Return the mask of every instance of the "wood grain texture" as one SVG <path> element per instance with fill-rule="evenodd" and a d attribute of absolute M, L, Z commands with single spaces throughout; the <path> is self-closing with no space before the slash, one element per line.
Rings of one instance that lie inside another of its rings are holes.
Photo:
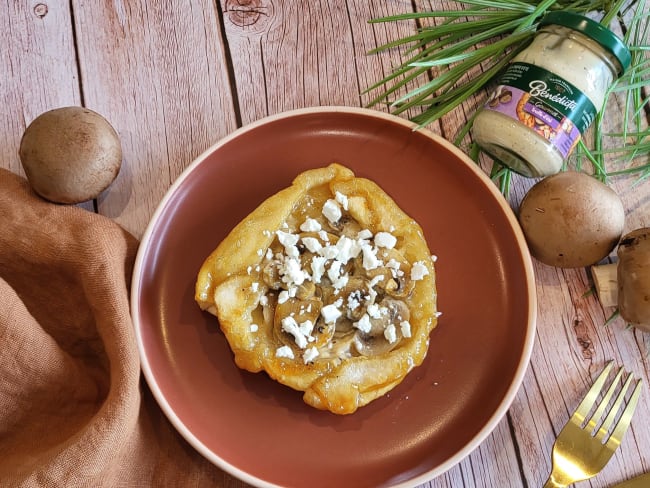
<path fill-rule="evenodd" d="M 124 155 L 123 167 L 117 179 L 98 201 L 99 212 L 112 218 L 138 237 L 142 234 L 158 203 L 176 178 L 203 151 L 236 128 L 236 118 L 220 28 L 219 14 L 211 2 L 156 2 L 136 1 L 87 3 L 73 2 L 79 61 L 83 82 L 85 106 L 100 112 L 113 123 L 122 140 Z"/>
<path fill-rule="evenodd" d="M 181 172 L 205 149 L 240 126 L 286 110 L 321 105 L 365 106 L 374 96 L 362 92 L 408 59 L 403 49 L 395 48 L 368 56 L 368 50 L 415 31 L 418 25 L 414 20 L 371 24 L 368 20 L 398 13 L 459 7 L 457 2 L 438 0 L 316 0 L 304 3 L 287 0 L 175 0 L 170 2 L 73 0 L 69 2 L 5 2 L 0 4 L 0 94 L 3 106 L 0 116 L 0 166 L 23 175 L 17 155 L 20 138 L 27 124 L 42 112 L 62 105 L 83 105 L 104 115 L 118 129 L 124 149 L 124 165 L 115 183 L 96 201 L 98 210 L 140 238 L 159 202 Z M 613 358 L 650 384 L 650 335 L 627 327 L 620 318 L 605 326 L 614 309 L 602 307 L 590 289 L 593 283 L 588 269 L 561 270 L 534 261 L 538 299 L 537 333 L 530 366 L 509 412 L 479 447 L 446 473 L 420 487 L 541 487 L 551 469 L 550 453 L 554 439 L 605 362 Z M 578 486 L 603 487 L 650 469 L 650 396 L 646 385 L 630 433 L 601 475 Z M 627 213 L 626 230 L 650 225 L 650 181 L 637 184 L 634 177 L 617 177 L 609 183 L 622 197 Z M 452 139 L 482 101 L 483 92 L 428 129 Z M 514 175 L 510 200 L 514 211 L 535 181 Z M 247 485 L 225 474 L 225 486 L 239 488 Z M 612 131 L 620 127 L 620 118 L 607 121 Z M 401 96 L 417 84 L 413 82 L 393 95 Z M 621 100 L 612 99 L 621 114 L 626 108 Z M 388 104 L 379 104 L 377 110 L 388 111 Z M 484 159 L 481 166 L 487 170 L 491 161 Z"/>

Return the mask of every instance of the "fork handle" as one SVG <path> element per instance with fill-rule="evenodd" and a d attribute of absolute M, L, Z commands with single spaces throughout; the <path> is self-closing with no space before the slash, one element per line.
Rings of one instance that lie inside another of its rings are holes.
<path fill-rule="evenodd" d="M 544 488 L 564 488 L 568 485 L 558 483 L 554 480 L 552 476 L 551 476 L 546 482 L 543 487 Z"/>

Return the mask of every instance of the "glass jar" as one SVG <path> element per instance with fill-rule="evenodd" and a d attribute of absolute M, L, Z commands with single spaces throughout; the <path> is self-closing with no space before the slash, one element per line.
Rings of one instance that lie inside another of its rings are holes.
<path fill-rule="evenodd" d="M 612 32 L 597 22 L 578 14 L 566 12 L 551 12 L 542 19 L 532 43 L 513 58 L 503 75 L 499 78 L 497 87 L 476 117 L 472 129 L 474 139 L 484 151 L 524 176 L 539 177 L 557 173 L 597 114 L 602 109 L 607 91 L 615 79 L 625 71 L 631 62 L 630 52 L 623 42 Z"/>

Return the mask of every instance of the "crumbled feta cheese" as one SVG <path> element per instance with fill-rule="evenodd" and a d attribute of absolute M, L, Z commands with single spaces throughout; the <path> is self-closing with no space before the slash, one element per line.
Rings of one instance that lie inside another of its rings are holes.
<path fill-rule="evenodd" d="M 321 314 L 326 324 L 330 324 L 335 323 L 338 318 L 341 317 L 342 313 L 337 306 L 335 302 L 334 304 L 330 304 L 325 306 L 321 308 Z"/>
<path fill-rule="evenodd" d="M 364 229 L 360 231 L 359 231 L 357 235 L 357 239 L 361 240 L 365 240 L 369 239 L 373 237 L 373 233 L 369 230 L 368 229 Z"/>
<path fill-rule="evenodd" d="M 273 252 L 271 248 L 268 248 L 266 252 L 265 258 L 268 260 L 274 259 L 273 258 Z"/>
<path fill-rule="evenodd" d="M 302 270 L 300 261 L 296 258 L 287 258 L 281 265 L 279 270 L 282 277 L 283 282 L 289 285 L 301 285 L 309 276 L 306 272 Z"/>
<path fill-rule="evenodd" d="M 414 263 L 413 264 L 411 270 L 411 281 L 417 281 L 422 280 L 425 276 L 429 274 L 429 270 L 424 264 L 423 262 L 419 261 Z"/>
<path fill-rule="evenodd" d="M 378 319 L 381 317 L 380 309 L 379 305 L 372 303 L 374 304 L 370 304 L 367 308 L 367 312 L 369 316 L 373 318 Z"/>
<path fill-rule="evenodd" d="M 317 239 L 313 237 L 303 237 L 302 240 L 303 243 L 309 252 L 314 253 L 318 253 L 322 248 L 322 246 L 318 239 Z"/>
<path fill-rule="evenodd" d="M 268 304 L 268 298 L 266 295 L 262 295 L 259 300 L 259 304 L 263 306 L 267 306 Z"/>
<path fill-rule="evenodd" d="M 341 208 L 339 205 L 339 203 L 332 199 L 328 199 L 323 206 L 322 213 L 331 223 L 336 223 L 341 218 L 342 214 Z"/>
<path fill-rule="evenodd" d="M 313 256 L 311 263 L 311 268 L 312 272 L 311 277 L 312 282 L 316 284 L 320 283 L 323 276 L 325 272 L 325 265 L 327 258 L 319 256 Z"/>
<path fill-rule="evenodd" d="M 435 311 L 434 316 L 437 318 L 441 316 L 442 314 L 442 312 L 436 312 Z"/>
<path fill-rule="evenodd" d="M 336 259 L 338 255 L 339 251 L 337 247 L 332 245 L 327 245 L 322 248 L 319 252 L 319 254 L 327 259 Z"/>
<path fill-rule="evenodd" d="M 437 262 L 438 258 L 437 255 L 432 255 L 431 258 L 434 263 Z"/>
<path fill-rule="evenodd" d="M 317 348 L 314 346 L 312 346 L 305 351 L 303 355 L 303 359 L 305 364 L 312 362 L 315 358 L 319 356 L 319 352 Z"/>
<path fill-rule="evenodd" d="M 392 258 L 386 263 L 386 267 L 390 269 L 391 270 L 391 274 L 394 278 L 398 278 L 404 276 L 404 271 L 400 270 L 401 265 L 398 261 Z"/>
<path fill-rule="evenodd" d="M 342 263 L 339 261 L 335 261 L 333 262 L 332 262 L 327 272 L 327 275 L 331 282 L 335 282 L 340 277 L 341 271 L 341 267 Z"/>
<path fill-rule="evenodd" d="M 253 267 L 252 269 L 252 266 L 248 266 L 247 269 L 247 274 L 250 275 L 252 271 Z"/>
<path fill-rule="evenodd" d="M 349 295 L 347 299 L 347 304 L 348 310 L 353 311 L 357 309 L 361 304 L 360 294 L 358 290 Z"/>
<path fill-rule="evenodd" d="M 256 324 L 251 324 L 249 328 L 250 332 L 257 332 L 259 330 L 259 326 Z"/>
<path fill-rule="evenodd" d="M 353 323 L 353 326 L 365 333 L 369 333 L 371 329 L 372 324 L 371 323 L 369 315 L 364 313 L 362 317 L 358 321 Z"/>
<path fill-rule="evenodd" d="M 374 242 L 378 247 L 382 247 L 388 249 L 393 249 L 397 242 L 397 238 L 391 234 L 386 232 L 379 232 L 375 235 Z"/>
<path fill-rule="evenodd" d="M 410 338 L 411 336 L 411 324 L 407 321 L 402 321 L 400 324 L 400 328 L 403 336 L 406 338 Z"/>
<path fill-rule="evenodd" d="M 377 259 L 376 250 L 372 248 L 372 246 L 366 244 L 362 246 L 363 259 L 362 264 L 365 270 L 370 270 L 375 269 L 382 264 L 381 260 Z"/>
<path fill-rule="evenodd" d="M 328 233 L 324 230 L 319 230 L 318 233 L 319 237 L 325 242 L 329 242 L 329 237 Z"/>
<path fill-rule="evenodd" d="M 278 296 L 278 304 L 282 304 L 288 301 L 289 297 L 289 292 L 285 290 L 284 290 L 280 292 Z"/>
<path fill-rule="evenodd" d="M 347 196 L 336 190 L 335 194 L 335 198 L 336 202 L 338 202 L 344 210 L 348 211 L 348 200 Z"/>
<path fill-rule="evenodd" d="M 285 345 L 277 349 L 275 353 L 275 356 L 281 358 L 285 358 L 294 359 L 294 355 L 292 350 L 289 346 Z"/>
<path fill-rule="evenodd" d="M 350 238 L 346 236 L 341 236 L 336 245 L 338 252 L 336 259 L 344 263 L 346 263 L 351 260 L 359 256 L 362 250 L 362 245 L 364 241 L 355 240 Z"/>
<path fill-rule="evenodd" d="M 306 321 L 300 323 L 299 325 L 299 329 L 303 335 L 307 336 L 307 337 L 311 335 L 313 331 L 314 327 L 314 323 L 310 320 L 306 320 Z"/>
<path fill-rule="evenodd" d="M 256 251 L 258 252 L 256 252 L 259 257 L 262 257 L 264 254 L 263 248 L 262 250 L 261 248 Z"/>
<path fill-rule="evenodd" d="M 251 291 L 255 293 L 256 292 L 258 291 L 259 287 L 259 283 L 257 282 L 253 282 L 251 285 Z"/>
<path fill-rule="evenodd" d="M 384 336 L 389 343 L 392 344 L 396 342 L 397 340 L 396 330 L 395 325 L 391 323 L 385 328 L 384 332 Z"/>
<path fill-rule="evenodd" d="M 304 232 L 317 232 L 321 230 L 321 226 L 319 222 L 316 220 L 312 218 L 307 218 L 303 224 L 301 224 L 300 229 Z"/>
<path fill-rule="evenodd" d="M 282 319 L 281 323 L 282 327 L 282 330 L 292 335 L 298 347 L 302 349 L 306 348 L 307 344 L 307 340 L 306 336 L 302 332 L 298 324 L 294 318 L 289 316 Z"/>

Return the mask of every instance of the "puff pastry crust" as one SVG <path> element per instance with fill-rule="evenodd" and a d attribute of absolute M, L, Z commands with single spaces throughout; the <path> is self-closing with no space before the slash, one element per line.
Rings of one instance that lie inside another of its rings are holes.
<path fill-rule="evenodd" d="M 437 325 L 436 291 L 434 261 L 419 225 L 411 218 L 373 181 L 356 177 L 352 171 L 338 163 L 326 167 L 309 170 L 297 176 L 291 186 L 270 197 L 236 226 L 205 261 L 198 274 L 195 299 L 202 309 L 216 315 L 239 368 L 253 372 L 265 371 L 273 379 L 303 393 L 303 399 L 308 405 L 338 414 L 349 414 L 395 388 L 414 367 L 421 364 L 427 353 L 430 332 Z"/>

